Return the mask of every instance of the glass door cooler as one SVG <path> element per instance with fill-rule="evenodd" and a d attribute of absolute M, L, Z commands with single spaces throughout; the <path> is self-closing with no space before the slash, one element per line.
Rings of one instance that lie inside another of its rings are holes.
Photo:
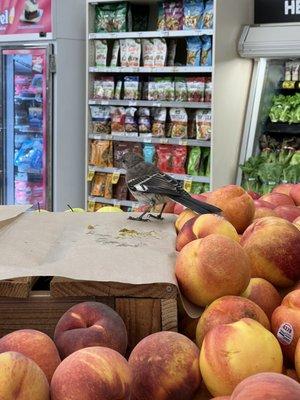
<path fill-rule="evenodd" d="M 248 26 L 244 28 L 239 45 L 240 56 L 254 59 L 252 80 L 246 113 L 243 137 L 240 156 L 240 166 L 236 183 L 241 184 L 248 190 L 264 194 L 270 192 L 278 183 L 300 183 L 300 24 L 277 25 Z"/>
<path fill-rule="evenodd" d="M 47 48 L 15 49 L 2 49 L 2 118 L 1 131 L 2 141 L 1 145 L 2 201 L 6 204 L 13 204 L 20 205 L 31 204 L 44 209 L 51 208 L 52 197 L 51 190 L 50 147 L 51 147 L 48 123 L 51 120 L 47 104 L 51 105 L 47 69 Z"/>

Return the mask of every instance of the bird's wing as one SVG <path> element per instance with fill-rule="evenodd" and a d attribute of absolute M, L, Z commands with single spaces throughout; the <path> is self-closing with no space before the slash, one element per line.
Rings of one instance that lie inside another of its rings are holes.
<path fill-rule="evenodd" d="M 150 175 L 131 179 L 127 183 L 129 188 L 132 192 L 149 193 L 164 195 L 166 196 L 171 195 L 175 196 L 184 193 L 181 182 L 180 183 L 175 179 L 166 174 L 160 172 Z"/>

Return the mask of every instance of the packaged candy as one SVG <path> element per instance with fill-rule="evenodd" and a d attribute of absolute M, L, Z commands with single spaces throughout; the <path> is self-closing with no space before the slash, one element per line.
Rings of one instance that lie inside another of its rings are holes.
<path fill-rule="evenodd" d="M 188 99 L 187 87 L 187 83 L 185 78 L 177 77 L 175 77 L 175 83 L 174 81 L 175 89 L 175 101 L 187 101 Z"/>
<path fill-rule="evenodd" d="M 152 135 L 155 137 L 163 137 L 165 136 L 165 132 L 166 118 L 167 112 L 166 108 L 154 108 L 152 111 L 152 117 L 153 121 L 152 128 Z"/>
<path fill-rule="evenodd" d="M 108 51 L 107 42 L 106 40 L 96 40 L 94 41 L 95 47 L 95 63 L 97 67 L 106 67 L 107 63 L 107 55 Z"/>
<path fill-rule="evenodd" d="M 101 167 L 112 167 L 113 165 L 112 144 L 112 142 L 108 141 L 94 140 L 91 142 L 90 157 L 89 164 Z"/>
<path fill-rule="evenodd" d="M 201 55 L 202 46 L 202 42 L 200 38 L 195 36 L 196 37 L 190 37 L 186 39 L 187 45 L 187 61 L 186 65 L 189 66 L 198 66 L 200 65 Z"/>
<path fill-rule="evenodd" d="M 125 32 L 127 28 L 127 13 L 128 3 L 124 2 L 117 3 L 99 4 L 96 7 L 95 32 Z"/>
<path fill-rule="evenodd" d="M 94 80 L 94 97 L 95 99 L 108 100 L 112 100 L 114 96 L 114 79 L 115 78 L 107 76 L 109 77 L 103 77 L 98 80 Z"/>
<path fill-rule="evenodd" d="M 115 40 L 113 46 L 112 52 L 112 56 L 110 64 L 111 67 L 116 67 L 118 64 L 118 60 L 120 47 L 120 43 L 119 40 Z"/>
<path fill-rule="evenodd" d="M 214 20 L 214 1 L 212 0 L 207 0 L 205 4 L 205 8 L 203 12 L 202 20 L 201 29 L 211 29 L 213 28 Z"/>
<path fill-rule="evenodd" d="M 143 149 L 144 161 L 148 163 L 154 163 L 155 151 L 155 146 L 152 144 L 145 144 Z"/>
<path fill-rule="evenodd" d="M 189 30 L 200 29 L 201 27 L 202 20 L 202 16 L 204 9 L 204 4 L 203 0 L 184 0 L 184 20 L 183 29 L 185 30 Z"/>
<path fill-rule="evenodd" d="M 121 41 L 120 39 L 121 57 L 121 67 L 139 67 L 140 65 L 141 53 L 141 40 L 139 39 L 122 39 Z"/>
<path fill-rule="evenodd" d="M 173 138 L 187 138 L 187 127 L 188 119 L 186 111 L 184 108 L 171 108 L 169 113 L 170 115 L 170 122 L 171 120 L 170 128 L 171 134 L 169 135 Z"/>
<path fill-rule="evenodd" d="M 185 174 L 185 167 L 187 155 L 187 147 L 185 146 L 173 146 L 172 153 L 173 151 L 172 164 L 172 173 L 179 174 Z"/>
<path fill-rule="evenodd" d="M 193 176 L 197 176 L 199 175 L 201 156 L 201 148 L 199 147 L 192 147 L 189 153 L 188 159 L 187 170 L 187 174 Z"/>
<path fill-rule="evenodd" d="M 164 67 L 166 63 L 167 51 L 167 47 L 166 40 L 162 38 L 155 38 L 154 40 L 153 38 L 154 48 L 154 52 L 155 56 L 154 61 L 154 67 L 158 67 L 159 68 Z"/>
<path fill-rule="evenodd" d="M 209 110 L 198 110 L 196 113 L 196 136 L 197 140 L 210 140 L 211 136 L 211 111 Z"/>
<path fill-rule="evenodd" d="M 182 1 L 165 1 L 163 5 L 164 9 L 165 23 L 165 29 L 168 30 L 181 30 L 183 26 L 183 8 Z"/>
<path fill-rule="evenodd" d="M 138 131 L 138 126 L 136 118 L 136 113 L 137 109 L 133 107 L 129 107 L 126 109 L 125 124 L 125 132 L 130 133 L 137 133 Z"/>
<path fill-rule="evenodd" d="M 141 107 L 138 111 L 138 130 L 140 134 L 148 134 L 148 135 L 152 133 L 151 128 L 151 122 L 150 109 L 145 107 Z"/>
<path fill-rule="evenodd" d="M 110 107 L 94 106 L 90 106 L 92 120 L 93 126 L 93 133 L 110 134 L 111 132 L 111 122 L 110 111 Z"/>
<path fill-rule="evenodd" d="M 202 48 L 200 65 L 203 66 L 211 66 L 212 64 L 212 37 L 207 35 L 203 35 L 201 41 L 202 39 Z"/>
<path fill-rule="evenodd" d="M 144 67 L 148 67 L 150 68 L 154 67 L 155 52 L 155 48 L 154 39 L 143 39 L 142 42 L 142 49 L 143 65 Z"/>
<path fill-rule="evenodd" d="M 138 100 L 139 98 L 139 90 L 140 86 L 139 77 L 137 76 L 125 76 L 124 79 L 124 100 Z"/>
<path fill-rule="evenodd" d="M 91 189 L 91 195 L 94 196 L 104 197 L 105 191 L 106 175 L 107 174 L 103 173 L 96 172 L 93 179 Z"/>
<path fill-rule="evenodd" d="M 114 134 L 118 133 L 116 134 L 124 133 L 125 131 L 125 120 L 126 112 L 124 107 L 112 107 L 111 110 L 111 132 Z"/>
<path fill-rule="evenodd" d="M 173 146 L 171 145 L 157 145 L 156 147 L 157 161 L 157 167 L 160 171 L 168 173 L 172 173 L 172 152 Z"/>

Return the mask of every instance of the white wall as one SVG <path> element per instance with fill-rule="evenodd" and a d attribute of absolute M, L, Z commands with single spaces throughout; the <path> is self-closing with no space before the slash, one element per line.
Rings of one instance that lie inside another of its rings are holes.
<path fill-rule="evenodd" d="M 242 25 L 253 24 L 254 6 L 254 0 L 217 0 L 216 5 L 216 20 L 214 89 L 213 108 L 214 112 L 213 125 L 213 138 L 212 181 L 213 189 L 231 183 L 235 183 L 239 154 L 240 145 L 242 137 L 243 127 L 252 70 L 253 61 L 242 59 L 237 55 L 237 45 L 241 31 Z"/>

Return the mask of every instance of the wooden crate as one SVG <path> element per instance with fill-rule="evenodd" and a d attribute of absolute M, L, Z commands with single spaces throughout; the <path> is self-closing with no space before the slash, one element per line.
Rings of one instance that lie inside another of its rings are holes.
<path fill-rule="evenodd" d="M 34 290 L 33 286 L 36 282 L 36 278 L 21 278 L 4 281 L 0 281 L 0 337 L 17 329 L 37 329 L 53 337 L 55 326 L 62 314 L 72 306 L 83 301 L 100 301 L 114 308 L 124 320 L 128 333 L 130 350 L 143 338 L 152 333 L 165 330 L 172 331 L 177 331 L 177 288 L 172 285 L 163 284 L 135 285 L 82 281 L 55 277 L 51 279 L 49 290 Z"/>

